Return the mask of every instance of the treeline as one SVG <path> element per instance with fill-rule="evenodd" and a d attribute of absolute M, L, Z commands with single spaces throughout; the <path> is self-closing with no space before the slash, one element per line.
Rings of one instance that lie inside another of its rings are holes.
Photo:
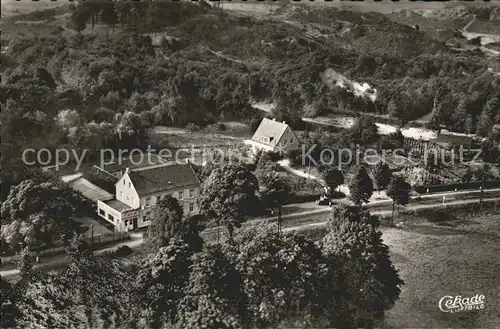
<path fill-rule="evenodd" d="M 109 26 L 114 29 L 116 25 L 126 28 L 130 28 L 137 32 L 155 32 L 165 27 L 178 24 L 184 20 L 203 12 L 206 8 L 202 0 L 201 4 L 187 3 L 183 3 L 168 1 L 153 1 L 146 3 L 141 3 L 133 1 L 82 0 L 71 6 L 71 22 L 73 27 L 79 32 L 84 31 L 89 23 L 91 30 L 95 28 L 96 24 L 101 23 Z"/>

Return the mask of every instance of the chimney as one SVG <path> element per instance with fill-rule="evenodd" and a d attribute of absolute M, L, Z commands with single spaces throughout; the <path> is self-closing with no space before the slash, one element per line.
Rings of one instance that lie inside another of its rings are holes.
<path fill-rule="evenodd" d="M 130 172 L 129 167 L 125 168 L 125 173 L 129 174 Z"/>
<path fill-rule="evenodd" d="M 276 121 L 276 118 L 273 118 L 273 121 Z"/>
<path fill-rule="evenodd" d="M 284 121 L 282 121 L 282 124 L 286 124 L 286 122 Z"/>

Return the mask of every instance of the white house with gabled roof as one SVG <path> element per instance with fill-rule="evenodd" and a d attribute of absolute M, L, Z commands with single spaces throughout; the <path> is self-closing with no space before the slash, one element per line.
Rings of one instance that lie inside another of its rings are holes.
<path fill-rule="evenodd" d="M 280 153 L 300 148 L 300 142 L 297 136 L 286 122 L 280 122 L 273 119 L 264 118 L 255 132 L 251 140 L 247 140 L 246 144 L 250 145 L 254 154 L 258 153 L 260 151 Z"/>
<path fill-rule="evenodd" d="M 132 169 L 126 168 L 123 174 L 115 184 L 116 193 L 114 198 L 97 202 L 97 209 L 98 215 L 114 225 L 118 231 L 126 231 L 151 225 L 151 219 L 155 216 L 156 206 L 160 198 L 166 195 L 170 195 L 178 200 L 183 210 L 185 215 L 195 215 L 199 213 L 199 206 L 198 201 L 200 194 L 201 184 L 190 164 L 169 164 L 161 163 L 153 166 Z"/>

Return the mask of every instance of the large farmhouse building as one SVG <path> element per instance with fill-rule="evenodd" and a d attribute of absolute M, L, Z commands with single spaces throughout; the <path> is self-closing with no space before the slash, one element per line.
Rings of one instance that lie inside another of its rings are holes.
<path fill-rule="evenodd" d="M 201 184 L 190 164 L 158 164 L 158 165 L 134 169 L 126 168 L 121 176 L 115 184 L 115 198 L 97 201 L 97 211 L 98 215 L 114 225 L 117 231 L 126 231 L 148 226 L 155 215 L 156 204 L 162 196 L 169 195 L 178 199 L 186 215 L 194 215 L 199 213 L 198 199 L 200 194 Z"/>
<path fill-rule="evenodd" d="M 293 149 L 297 149 L 301 146 L 299 140 L 288 124 L 271 119 L 264 118 L 255 132 L 251 140 L 246 141 L 252 148 L 254 154 L 260 151 L 271 152 L 285 152 Z"/>

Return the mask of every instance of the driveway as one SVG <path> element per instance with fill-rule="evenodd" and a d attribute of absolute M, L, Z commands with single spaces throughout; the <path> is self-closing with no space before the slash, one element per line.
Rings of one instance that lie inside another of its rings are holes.
<path fill-rule="evenodd" d="M 82 224 L 82 226 L 86 227 L 87 229 L 84 233 L 85 238 L 86 237 L 92 237 L 92 224 L 93 226 L 93 235 L 94 237 L 104 235 L 111 234 L 114 232 L 113 231 L 105 226 L 101 223 L 95 219 L 87 216 L 81 216 L 75 218 L 75 221 Z"/>

